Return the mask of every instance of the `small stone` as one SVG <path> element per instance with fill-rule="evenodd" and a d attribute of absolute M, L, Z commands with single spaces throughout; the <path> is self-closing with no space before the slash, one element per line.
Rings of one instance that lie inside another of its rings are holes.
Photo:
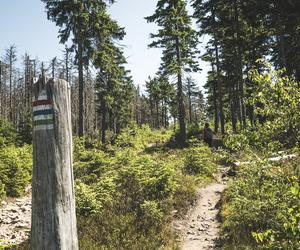
<path fill-rule="evenodd" d="M 18 223 L 16 226 L 16 228 L 28 228 L 28 225 L 25 223 Z"/>

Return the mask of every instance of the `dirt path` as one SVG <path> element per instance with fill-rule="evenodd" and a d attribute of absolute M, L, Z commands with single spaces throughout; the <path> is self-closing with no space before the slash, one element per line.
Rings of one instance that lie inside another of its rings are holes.
<path fill-rule="evenodd" d="M 31 196 L 29 195 L 22 198 L 7 200 L 9 201 L 3 201 L 0 206 L 0 245 L 7 245 L 18 244 L 23 242 L 28 239 L 30 230 L 31 216 Z"/>
<path fill-rule="evenodd" d="M 216 183 L 213 183 L 203 188 L 198 188 L 198 195 L 197 204 L 193 208 L 188 214 L 186 220 L 179 220 L 174 222 L 174 228 L 179 236 L 180 244 L 182 250 L 193 250 L 218 249 L 216 245 L 216 241 L 219 236 L 220 227 L 220 223 L 217 218 L 219 211 L 219 203 L 221 198 L 221 194 L 224 190 L 226 188 L 226 184 L 221 181 Z"/>

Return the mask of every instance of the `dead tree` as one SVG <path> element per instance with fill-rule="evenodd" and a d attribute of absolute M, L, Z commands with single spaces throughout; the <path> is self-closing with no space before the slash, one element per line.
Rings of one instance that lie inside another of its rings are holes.
<path fill-rule="evenodd" d="M 49 79 L 41 78 L 33 87 L 33 166 L 32 189 L 32 215 L 31 238 L 31 249 L 38 250 L 42 249 L 53 250 L 74 250 L 78 249 L 78 243 L 76 226 L 75 203 L 73 180 L 72 161 L 72 138 L 70 88 L 69 84 L 64 80 Z"/>

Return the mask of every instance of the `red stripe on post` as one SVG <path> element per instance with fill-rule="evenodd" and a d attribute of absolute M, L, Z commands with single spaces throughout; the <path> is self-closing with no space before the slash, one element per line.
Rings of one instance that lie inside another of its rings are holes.
<path fill-rule="evenodd" d="M 33 107 L 43 105 L 47 105 L 51 104 L 51 101 L 49 100 L 38 100 L 33 102 Z"/>

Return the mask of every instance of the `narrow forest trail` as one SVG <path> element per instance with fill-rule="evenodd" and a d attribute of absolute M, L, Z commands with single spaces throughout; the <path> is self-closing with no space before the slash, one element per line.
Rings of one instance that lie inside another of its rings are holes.
<path fill-rule="evenodd" d="M 173 226 L 175 233 L 178 237 L 177 240 L 181 250 L 204 250 L 208 249 L 213 250 L 218 250 L 222 248 L 218 247 L 217 242 L 220 236 L 220 232 L 221 224 L 218 218 L 218 216 L 220 209 L 222 193 L 227 186 L 228 172 L 229 174 L 230 167 L 224 167 L 220 166 L 218 175 L 215 182 L 205 187 L 199 187 L 197 191 L 197 199 L 196 203 L 187 214 L 185 219 L 178 219 L 173 222 Z M 298 156 L 298 154 L 285 154 L 281 152 L 282 155 L 275 155 L 267 160 L 270 162 L 276 162 L 294 158 Z M 235 162 L 235 166 L 237 166 L 250 163 L 251 162 Z"/>
<path fill-rule="evenodd" d="M 10 245 L 19 244 L 27 240 L 29 236 L 31 220 L 31 194 L 21 198 L 6 200 L 8 201 L 2 201 L 0 208 L 0 245 Z"/>
<path fill-rule="evenodd" d="M 218 249 L 217 245 L 217 241 L 219 237 L 221 224 L 218 219 L 218 215 L 220 210 L 220 205 L 221 197 L 222 193 L 226 187 L 226 182 L 219 177 L 217 182 L 212 183 L 205 187 L 200 187 L 197 192 L 197 200 L 195 205 L 191 209 L 183 220 L 178 220 L 174 221 L 174 229 L 179 238 L 178 238 L 180 249 L 185 250 L 193 250 Z"/>

